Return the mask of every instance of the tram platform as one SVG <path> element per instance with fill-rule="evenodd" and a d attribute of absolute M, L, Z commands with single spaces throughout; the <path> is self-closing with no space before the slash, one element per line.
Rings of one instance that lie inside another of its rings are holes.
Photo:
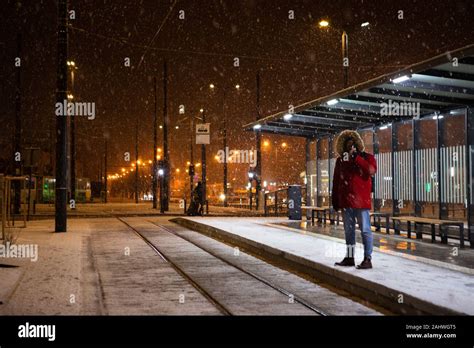
<path fill-rule="evenodd" d="M 186 227 L 221 240 L 306 275 L 319 279 L 399 314 L 420 314 L 443 315 L 474 314 L 474 301 L 472 301 L 472 292 L 474 288 L 474 251 L 468 247 L 460 248 L 458 244 L 453 243 L 446 245 L 381 233 L 374 233 L 373 270 L 359 270 L 354 267 L 338 267 L 333 264 L 344 257 L 345 251 L 344 231 L 342 226 L 328 225 L 313 225 L 305 221 L 290 221 L 286 218 L 238 217 L 186 217 L 173 220 Z M 359 231 L 357 231 L 356 263 L 361 263 L 363 256 L 363 250 Z"/>

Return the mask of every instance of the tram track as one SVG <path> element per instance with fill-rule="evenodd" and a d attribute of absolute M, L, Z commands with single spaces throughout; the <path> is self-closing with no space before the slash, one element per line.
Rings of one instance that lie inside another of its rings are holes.
<path fill-rule="evenodd" d="M 162 251 L 157 247 L 146 237 L 142 233 L 125 221 L 120 217 L 115 217 L 124 224 L 130 229 L 148 245 L 162 260 L 168 264 L 181 276 L 186 280 L 200 293 L 208 300 L 224 315 L 232 315 L 231 311 L 224 305 L 216 299 L 205 289 L 201 286 L 188 275 L 183 269 L 170 259 L 164 255 Z"/>
<path fill-rule="evenodd" d="M 300 304 L 319 315 L 324 316 L 329 316 L 325 312 L 317 308 L 298 296 L 295 295 L 279 286 L 260 276 L 235 264 L 211 251 L 194 242 L 189 239 L 178 234 L 170 230 L 164 226 L 152 221 L 148 221 L 156 226 L 167 232 L 172 234 L 199 248 L 219 260 L 233 267 L 241 272 L 246 274 L 288 297 L 292 296 L 294 301 Z"/>
<path fill-rule="evenodd" d="M 320 316 L 327 316 L 328 314 L 298 296 L 268 280 L 259 275 L 256 274 L 233 263 L 205 247 L 173 231 L 161 224 L 148 220 L 147 220 L 162 232 L 170 234 L 198 248 L 214 258 L 261 283 L 285 296 L 309 310 Z M 223 315 L 233 315 L 231 311 L 223 303 L 217 299 L 202 286 L 189 274 L 184 270 L 175 262 L 165 255 L 165 253 L 148 238 L 136 228 L 120 217 L 116 218 L 128 227 L 136 234 L 160 256 L 160 258 L 169 264 L 184 278 L 216 307 Z"/>
<path fill-rule="evenodd" d="M 162 232 L 170 234 L 180 239 L 185 242 L 190 244 L 216 259 L 259 282 L 285 296 L 302 306 L 319 316 L 327 316 L 328 314 L 298 296 L 266 279 L 233 263 L 212 251 L 173 231 L 159 223 L 153 221 L 147 220 Z M 123 223 L 147 244 L 163 261 L 167 263 L 179 274 L 186 280 L 199 292 L 207 299 L 224 315 L 234 315 L 230 309 L 207 290 L 187 272 L 180 266 L 166 255 L 162 250 L 141 232 L 126 221 L 120 217 L 116 217 L 119 221 Z"/>

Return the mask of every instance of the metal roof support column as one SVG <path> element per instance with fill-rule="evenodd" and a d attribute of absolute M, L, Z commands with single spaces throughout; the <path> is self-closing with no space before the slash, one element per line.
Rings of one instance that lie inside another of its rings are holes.
<path fill-rule="evenodd" d="M 377 177 L 374 181 L 374 190 L 373 188 L 374 194 L 373 201 L 374 211 L 380 211 L 380 204 L 377 198 L 379 188 L 378 186 L 378 182 Z M 378 138 L 376 134 L 376 128 L 377 127 L 373 126 L 373 153 L 375 157 L 379 152 L 379 149 Z"/>
<path fill-rule="evenodd" d="M 398 139 L 397 132 L 397 123 L 393 122 L 391 128 L 391 164 L 392 188 L 392 210 L 393 216 L 398 216 L 400 211 L 398 199 L 395 199 L 395 191 L 398 189 L 395 184 L 395 179 L 396 175 L 395 170 L 396 169 L 398 174 L 398 168 L 395 167 L 395 153 L 397 150 Z M 398 176 L 397 177 L 397 181 L 399 181 Z"/>
<path fill-rule="evenodd" d="M 305 175 L 306 179 L 306 206 L 308 206 L 312 205 L 311 202 L 311 178 L 310 174 L 311 148 L 311 140 L 310 138 L 306 138 L 305 148 L 306 162 L 306 171 Z M 311 216 L 311 212 L 307 209 L 306 212 L 306 216 L 307 220 L 309 220 Z"/>
<path fill-rule="evenodd" d="M 474 174 L 474 108 L 468 107 L 466 110 L 465 118 L 466 142 L 466 187 L 467 207 L 468 229 L 468 237 L 470 244 L 470 248 L 474 248 L 474 203 L 472 198 L 473 196 Z"/>

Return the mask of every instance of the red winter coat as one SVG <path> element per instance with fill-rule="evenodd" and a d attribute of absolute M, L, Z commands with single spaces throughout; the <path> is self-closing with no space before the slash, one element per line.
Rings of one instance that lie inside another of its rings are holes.
<path fill-rule="evenodd" d="M 340 156 L 336 162 L 333 179 L 332 200 L 334 209 L 347 208 L 371 209 L 372 176 L 375 174 L 377 169 L 375 157 L 371 154 L 363 152 L 364 147 L 361 137 L 354 131 L 344 131 L 338 139 L 336 146 Z M 344 139 L 348 136 L 356 137 L 356 146 L 359 152 L 354 158 L 350 156 L 346 156 L 347 161 L 344 161 L 343 146 Z"/>

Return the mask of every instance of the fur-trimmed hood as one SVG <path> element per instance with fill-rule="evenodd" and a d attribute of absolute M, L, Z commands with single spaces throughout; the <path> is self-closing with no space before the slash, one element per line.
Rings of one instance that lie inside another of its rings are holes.
<path fill-rule="evenodd" d="M 348 138 L 352 138 L 354 140 L 354 144 L 357 149 L 359 152 L 363 152 L 365 148 L 364 142 L 363 141 L 360 135 L 356 131 L 352 130 L 343 130 L 339 135 L 336 141 L 336 151 L 341 157 L 345 151 L 344 148 L 344 144 Z"/>

